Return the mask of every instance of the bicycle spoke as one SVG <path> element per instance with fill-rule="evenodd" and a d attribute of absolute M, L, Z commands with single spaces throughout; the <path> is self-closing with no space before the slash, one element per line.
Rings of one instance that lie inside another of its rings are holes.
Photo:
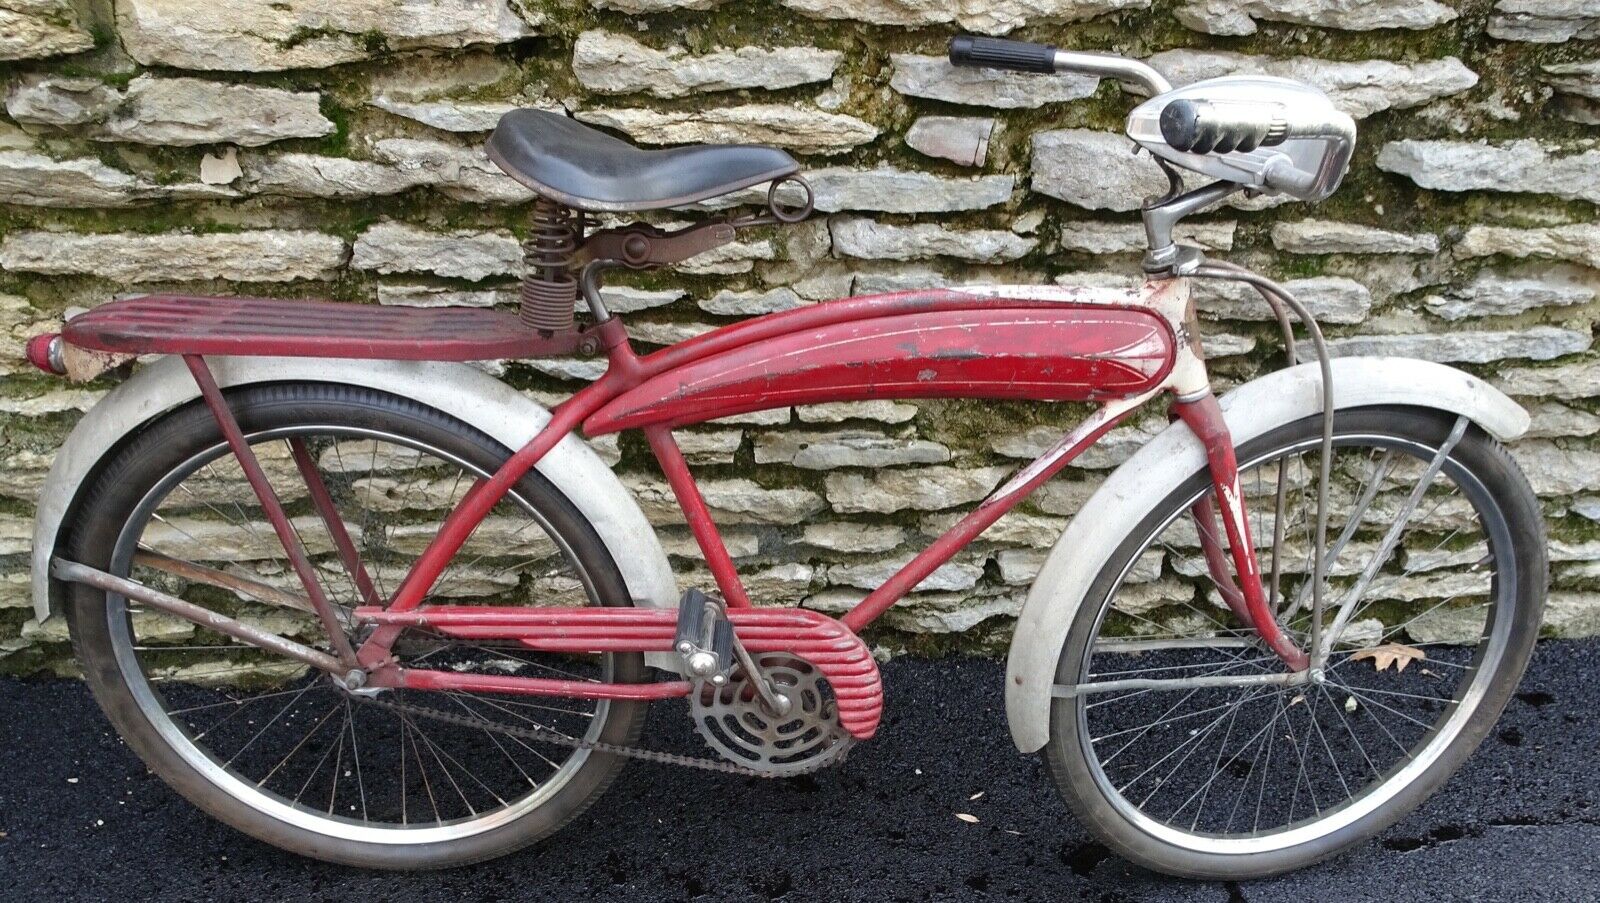
<path fill-rule="evenodd" d="M 300 689 L 290 689 L 251 698 L 246 700 L 236 699 L 230 699 L 220 702 L 210 703 L 169 710 L 169 714 L 175 715 L 184 714 L 225 706 L 234 706 L 236 710 L 243 706 L 269 699 L 300 692 Z M 233 649 L 238 647 L 222 647 Z"/>
<path fill-rule="evenodd" d="M 416 742 L 415 729 L 408 717 L 399 715 L 405 737 L 409 742 L 412 754 L 416 762 L 416 770 L 423 783 L 430 806 L 434 814 L 435 823 L 442 823 L 443 819 L 439 811 L 437 801 L 433 792 L 431 781 L 428 777 L 426 766 Z"/>
<path fill-rule="evenodd" d="M 290 750 L 268 773 L 257 782 L 258 787 L 263 786 L 281 769 L 287 765 L 333 715 L 339 708 L 339 703 L 335 703 L 327 712 Z"/>
<path fill-rule="evenodd" d="M 1188 748 L 1190 750 L 1167 772 L 1167 778 L 1190 758 L 1198 745 L 1203 742 L 1223 719 L 1219 716 L 1201 731 L 1196 733 L 1154 763 L 1138 776 L 1119 788 L 1119 793 L 1136 783 L 1146 774 L 1166 761 L 1166 759 Z M 1257 691 L 1225 707 L 1231 712 L 1252 699 L 1264 695 L 1264 691 Z M 1157 782 L 1158 789 L 1163 782 Z"/>
<path fill-rule="evenodd" d="M 1334 754 L 1323 730 L 1319 719 L 1311 718 L 1310 723 L 1315 732 L 1320 743 L 1327 755 L 1329 762 L 1340 785 L 1344 789 L 1347 799 L 1353 795 L 1338 762 L 1339 757 Z M 1331 709 L 1335 706 L 1319 686 L 1317 688 L 1318 698 L 1327 703 Z M 1314 708 L 1314 700 L 1310 705 Z"/>
<path fill-rule="evenodd" d="M 358 736 L 356 726 L 355 713 L 347 698 L 346 702 L 347 714 L 347 723 L 350 728 L 350 734 L 352 757 L 363 821 L 368 820 L 367 794 L 362 771 Z"/>
<path fill-rule="evenodd" d="M 537 788 L 538 784 L 521 766 L 500 741 L 495 732 L 484 726 L 483 733 L 518 771 L 532 788 Z M 478 714 L 459 699 L 460 694 L 451 693 L 447 695 L 455 705 L 472 715 Z M 520 742 L 520 738 L 516 738 L 512 734 L 507 737 Z"/>
<path fill-rule="evenodd" d="M 1262 726 L 1257 732 L 1244 742 L 1227 762 L 1222 761 L 1223 755 L 1227 752 L 1228 742 L 1237 719 L 1238 709 L 1230 717 L 1230 723 L 1222 741 L 1218 746 L 1217 754 L 1213 763 L 1211 777 L 1173 812 L 1174 817 L 1186 809 L 1189 803 L 1198 800 L 1195 816 L 1190 826 L 1191 831 L 1197 829 L 1205 799 L 1225 768 L 1238 759 L 1243 752 L 1275 724 L 1275 719 Z"/>
<path fill-rule="evenodd" d="M 1253 745 L 1256 753 L 1252 756 L 1246 779 L 1235 788 L 1233 794 L 1233 805 L 1230 809 L 1228 818 L 1223 828 L 1224 832 L 1231 828 L 1240 806 L 1246 799 L 1249 777 L 1257 773 L 1263 752 L 1270 749 L 1272 734 L 1276 727 L 1282 712 L 1280 691 L 1275 697 L 1274 702 L 1278 704 L 1278 710 L 1253 738 L 1240 748 L 1239 752 L 1223 768 L 1228 767 L 1242 755 L 1246 746 Z M 1198 809 L 1196 819 L 1191 825 L 1191 830 L 1198 830 Z"/>
<path fill-rule="evenodd" d="M 423 744 L 439 769 L 464 805 L 473 816 L 477 816 L 477 811 L 455 780 L 454 776 L 444 762 L 437 747 L 424 732 L 417 728 L 410 718 L 406 717 L 406 721 L 411 725 L 414 732 L 413 744 L 417 738 L 421 738 Z"/>

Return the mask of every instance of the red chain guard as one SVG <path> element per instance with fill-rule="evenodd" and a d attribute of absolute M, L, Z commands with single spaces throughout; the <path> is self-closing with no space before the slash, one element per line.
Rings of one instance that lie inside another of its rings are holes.
<path fill-rule="evenodd" d="M 456 638 L 514 640 L 539 651 L 581 653 L 626 652 L 672 652 L 676 628 L 677 610 L 642 608 L 518 608 L 458 606 L 423 606 L 407 612 L 390 612 L 375 608 L 357 608 L 356 617 L 378 623 L 425 628 Z M 836 699 L 840 724 L 853 738 L 864 740 L 874 735 L 881 718 L 884 697 L 881 678 L 871 653 L 862 640 L 840 622 L 816 611 L 794 608 L 734 608 L 726 612 L 738 638 L 750 653 L 785 652 L 798 656 L 817 668 L 827 679 Z"/>

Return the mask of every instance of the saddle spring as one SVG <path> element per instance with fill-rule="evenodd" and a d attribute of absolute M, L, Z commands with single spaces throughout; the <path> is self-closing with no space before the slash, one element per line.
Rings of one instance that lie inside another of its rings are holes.
<path fill-rule="evenodd" d="M 574 313 L 578 290 L 578 283 L 571 266 L 578 248 L 582 224 L 570 208 L 542 196 L 535 199 L 532 210 L 532 236 L 523 242 L 524 270 L 520 293 L 519 319 L 526 327 L 547 332 L 557 332 L 574 328 Z"/>

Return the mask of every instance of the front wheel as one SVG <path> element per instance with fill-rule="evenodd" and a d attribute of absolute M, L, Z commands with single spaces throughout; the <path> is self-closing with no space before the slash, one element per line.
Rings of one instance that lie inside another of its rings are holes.
<path fill-rule="evenodd" d="M 1190 509 L 1214 494 L 1206 470 L 1191 475 L 1123 540 L 1081 605 L 1059 659 L 1056 683 L 1079 689 L 1052 702 L 1046 760 L 1059 790 L 1079 818 L 1120 854 L 1149 868 L 1190 878 L 1237 879 L 1275 874 L 1309 865 L 1389 826 L 1424 800 L 1452 774 L 1489 731 L 1523 672 L 1537 635 L 1547 582 L 1543 523 L 1533 491 L 1501 445 L 1471 424 L 1450 448 L 1456 416 L 1417 408 L 1380 407 L 1340 411 L 1336 417 L 1329 509 L 1325 632 L 1345 599 L 1355 599 L 1318 680 L 1286 686 L 1253 681 L 1288 670 L 1222 602 L 1201 550 L 1200 531 L 1209 529 Z M 1243 491 L 1269 591 L 1276 557 L 1278 622 L 1303 650 L 1311 633 L 1310 583 L 1322 422 L 1320 414 L 1273 430 L 1238 449 Z M 1092 685 L 1124 680 L 1160 680 L 1101 692 Z M 1245 677 L 1231 686 L 1188 680 Z"/>

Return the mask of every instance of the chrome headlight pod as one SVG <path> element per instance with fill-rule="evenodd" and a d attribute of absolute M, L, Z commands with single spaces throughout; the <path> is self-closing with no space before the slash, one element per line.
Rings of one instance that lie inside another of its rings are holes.
<path fill-rule="evenodd" d="M 1356 129 L 1351 117 L 1336 108 L 1326 94 L 1312 86 L 1292 80 L 1265 76 L 1231 76 L 1205 80 L 1158 95 L 1141 104 L 1128 116 L 1127 135 L 1149 151 L 1181 168 L 1270 193 L 1281 192 L 1301 200 L 1320 201 L 1335 192 L 1345 175 L 1354 149 Z"/>

